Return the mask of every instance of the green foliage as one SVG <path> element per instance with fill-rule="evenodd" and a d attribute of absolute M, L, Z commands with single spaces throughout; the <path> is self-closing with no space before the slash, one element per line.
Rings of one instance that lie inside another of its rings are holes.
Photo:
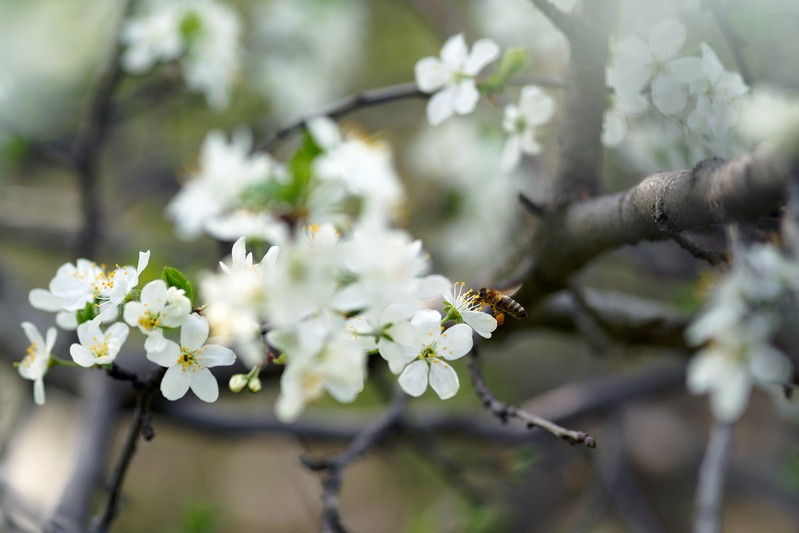
<path fill-rule="evenodd" d="M 313 161 L 322 153 L 322 149 L 317 145 L 310 133 L 306 130 L 303 135 L 302 142 L 289 163 L 289 169 L 293 177 L 294 191 L 297 200 L 304 198 L 311 181 L 313 173 Z"/>
<path fill-rule="evenodd" d="M 173 267 L 164 267 L 162 271 L 162 278 L 168 286 L 184 290 L 185 294 L 193 304 L 194 302 L 194 295 L 192 287 L 190 283 L 182 273 L 177 269 Z"/>
<path fill-rule="evenodd" d="M 3 162 L 13 167 L 17 167 L 23 165 L 29 158 L 32 151 L 29 141 L 21 137 L 14 136 L 7 139 L 3 145 L 2 156 Z"/>
<path fill-rule="evenodd" d="M 78 325 L 89 321 L 95 318 L 97 309 L 93 303 L 87 303 L 84 308 L 76 312 L 77 319 Z"/>
<path fill-rule="evenodd" d="M 163 533 L 214 533 L 221 532 L 222 530 L 219 510 L 212 504 L 200 502 L 194 502 L 185 510 L 183 520 L 180 526 L 168 529 Z"/>
<path fill-rule="evenodd" d="M 518 47 L 507 49 L 502 58 L 500 65 L 497 69 L 485 82 L 480 85 L 480 88 L 485 94 L 490 95 L 502 92 L 510 79 L 520 73 L 528 64 L 527 52 L 524 48 Z"/>

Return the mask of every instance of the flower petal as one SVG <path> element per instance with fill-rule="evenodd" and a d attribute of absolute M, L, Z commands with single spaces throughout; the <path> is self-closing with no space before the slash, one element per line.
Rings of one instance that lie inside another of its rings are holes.
<path fill-rule="evenodd" d="M 227 366 L 232 365 L 235 361 L 236 357 L 235 353 L 230 349 L 224 346 L 211 344 L 204 347 L 202 354 L 202 363 L 204 367 Z"/>
<path fill-rule="evenodd" d="M 192 383 L 192 372 L 184 372 L 180 365 L 176 364 L 168 368 L 161 383 L 160 389 L 164 397 L 169 400 L 177 400 L 185 395 Z"/>
<path fill-rule="evenodd" d="M 521 160 L 521 152 L 520 139 L 518 135 L 510 135 L 507 140 L 504 147 L 501 159 L 501 169 L 507 173 L 514 171 Z"/>
<path fill-rule="evenodd" d="M 464 63 L 467 60 L 468 50 L 463 34 L 459 33 L 449 38 L 445 43 L 441 50 L 441 58 L 446 67 L 452 70 L 461 70 Z"/>
<path fill-rule="evenodd" d="M 140 252 L 139 255 L 138 265 L 136 269 L 136 274 L 139 274 L 145 269 L 149 262 L 150 256 L 150 252 L 149 250 L 145 252 Z"/>
<path fill-rule="evenodd" d="M 429 123 L 434 126 L 440 124 L 453 115 L 454 111 L 454 105 L 456 86 L 450 85 L 435 94 L 429 99 L 426 109 L 426 115 Z"/>
<path fill-rule="evenodd" d="M 453 326 L 442 332 L 436 347 L 437 354 L 448 360 L 454 360 L 466 355 L 473 347 L 472 328 L 465 324 L 461 323 Z"/>
<path fill-rule="evenodd" d="M 219 391 L 217 381 L 210 371 L 206 369 L 201 369 L 191 374 L 191 389 L 200 400 L 210 403 L 216 401 L 219 395 Z"/>
<path fill-rule="evenodd" d="M 419 90 L 425 93 L 433 93 L 445 85 L 452 80 L 452 75 L 437 58 L 431 57 L 427 57 L 418 61 L 415 66 L 415 77 L 417 86 Z"/>
<path fill-rule="evenodd" d="M 193 351 L 202 347 L 203 343 L 207 340 L 209 332 L 209 325 L 207 320 L 202 316 L 193 313 L 187 317 L 181 328 L 180 341 L 181 346 L 185 347 Z"/>
<path fill-rule="evenodd" d="M 673 115 L 678 113 L 684 109 L 686 104 L 687 98 L 686 90 L 683 85 L 674 81 L 670 78 L 666 76 L 658 76 L 652 82 L 652 99 L 655 106 L 663 113 L 667 115 Z"/>
<path fill-rule="evenodd" d="M 152 281 L 143 287 L 140 298 L 141 302 L 151 314 L 157 313 L 166 305 L 167 297 L 167 284 L 162 280 L 158 279 Z"/>
<path fill-rule="evenodd" d="M 459 388 L 459 379 L 454 369 L 447 362 L 440 360 L 433 360 L 430 366 L 430 373 L 429 378 L 431 386 L 443 401 L 454 396 L 457 392 Z"/>
<path fill-rule="evenodd" d="M 465 62 L 462 69 L 465 74 L 475 76 L 487 65 L 498 58 L 500 54 L 499 46 L 491 39 L 486 38 L 476 41 L 473 45 L 471 53 Z"/>
<path fill-rule="evenodd" d="M 44 386 L 43 379 L 39 378 L 39 379 L 34 380 L 34 402 L 40 406 L 45 404 L 45 391 Z"/>
<path fill-rule="evenodd" d="M 95 365 L 95 359 L 92 354 L 87 348 L 80 344 L 75 343 L 70 346 L 70 354 L 74 362 L 86 369 Z"/>
<path fill-rule="evenodd" d="M 61 310 L 63 305 L 63 300 L 44 289 L 38 289 L 38 288 L 30 291 L 28 298 L 30 305 L 34 308 L 50 312 L 55 312 Z"/>
<path fill-rule="evenodd" d="M 423 360 L 417 360 L 406 367 L 400 376 L 398 382 L 402 389 L 411 396 L 418 397 L 422 395 L 427 388 L 428 380 L 428 363 Z"/>
<path fill-rule="evenodd" d="M 654 56 L 659 60 L 664 60 L 673 58 L 679 53 L 685 43 L 686 35 L 686 28 L 682 23 L 674 19 L 668 19 L 660 22 L 651 29 L 649 33 L 649 45 Z"/>
<path fill-rule="evenodd" d="M 457 84 L 456 87 L 454 99 L 454 109 L 458 114 L 463 115 L 471 113 L 475 108 L 480 97 L 480 93 L 476 87 L 474 80 L 464 80 Z"/>
<path fill-rule="evenodd" d="M 149 350 L 146 354 L 147 359 L 163 367 L 170 367 L 175 366 L 181 354 L 181 350 L 177 343 L 167 340 L 162 350 L 150 352 Z"/>
<path fill-rule="evenodd" d="M 711 405 L 713 412 L 717 419 L 728 421 L 732 421 L 738 419 L 745 410 L 750 392 L 751 384 L 747 374 L 743 371 L 739 371 L 728 374 L 724 382 L 719 388 L 715 390 L 711 397 Z"/>

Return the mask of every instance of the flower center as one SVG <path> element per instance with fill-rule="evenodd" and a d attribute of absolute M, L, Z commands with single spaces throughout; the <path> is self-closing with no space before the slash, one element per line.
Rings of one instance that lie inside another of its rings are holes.
<path fill-rule="evenodd" d="M 205 350 L 203 348 L 193 351 L 185 347 L 181 346 L 181 354 L 178 360 L 178 364 L 180 364 L 184 371 L 189 370 L 195 371 L 197 366 L 198 367 L 202 368 L 202 359 L 199 355 Z"/>
<path fill-rule="evenodd" d="M 93 337 L 94 344 L 87 348 L 92 354 L 94 358 L 99 358 L 108 355 L 109 350 L 108 339 L 108 335 L 106 335 L 100 342 L 97 337 Z"/>
<path fill-rule="evenodd" d="M 139 317 L 138 323 L 142 328 L 148 331 L 151 331 L 160 327 L 159 317 L 160 319 L 160 313 L 153 315 L 148 312 L 140 318 Z"/>

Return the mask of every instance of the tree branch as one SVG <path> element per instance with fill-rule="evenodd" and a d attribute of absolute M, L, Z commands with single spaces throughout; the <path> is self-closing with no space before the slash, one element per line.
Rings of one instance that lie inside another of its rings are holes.
<path fill-rule="evenodd" d="M 675 231 L 681 232 L 744 220 L 751 220 L 775 210 L 784 199 L 786 185 L 796 170 L 796 162 L 766 145 L 726 162 L 716 158 L 703 161 L 690 170 L 655 173 L 627 191 L 589 199 L 569 205 L 563 211 L 550 212 L 533 238 L 532 255 L 541 259 L 534 264 L 517 299 L 528 308 L 547 294 L 565 287 L 571 275 L 601 253 L 628 244 L 635 244 L 644 240 L 660 240 L 666 237 L 658 224 L 658 204 Z"/>
<path fill-rule="evenodd" d="M 338 495 L 341 489 L 343 473 L 346 467 L 384 439 L 400 422 L 406 401 L 405 393 L 397 386 L 392 404 L 382 417 L 365 427 L 354 439 L 347 450 L 331 458 L 316 460 L 305 457 L 301 458 L 302 463 L 311 470 L 317 472 L 321 471 L 325 473 L 323 480 L 323 504 L 322 529 L 323 533 L 333 532 L 340 533 L 346 531 L 341 521 L 339 507 Z"/>
<path fill-rule="evenodd" d="M 709 442 L 700 469 L 696 500 L 696 512 L 694 526 L 694 533 L 718 533 L 721 529 L 720 516 L 724 481 L 728 458 L 732 442 L 734 423 L 717 421 L 713 427 Z"/>
<path fill-rule="evenodd" d="M 554 26 L 571 39 L 582 27 L 575 18 L 559 9 L 548 0 L 531 0 L 536 7 Z"/>
<path fill-rule="evenodd" d="M 507 404 L 497 399 L 484 381 L 481 371 L 478 349 L 476 345 L 470 353 L 469 362 L 470 376 L 476 392 L 485 407 L 491 411 L 503 423 L 507 423 L 509 418 L 516 418 L 526 423 L 527 429 L 540 428 L 572 444 L 582 444 L 590 448 L 596 447 L 596 442 L 593 437 L 584 432 L 567 429 L 546 419 L 523 410 L 515 406 Z"/>
<path fill-rule="evenodd" d="M 119 499 L 126 474 L 137 448 L 138 441 L 140 436 L 148 441 L 155 437 L 151 424 L 150 404 L 152 395 L 157 388 L 165 372 L 166 368 L 159 368 L 153 370 L 149 377 L 137 390 L 137 404 L 133 414 L 133 420 L 120 456 L 109 481 L 108 498 L 101 514 L 92 528 L 95 533 L 107 533 L 112 522 L 118 513 L 119 507 Z"/>
<path fill-rule="evenodd" d="M 405 83 L 366 91 L 350 96 L 339 101 L 319 109 L 294 122 L 289 124 L 270 135 L 263 143 L 256 147 L 254 151 L 263 151 L 271 149 L 276 142 L 303 128 L 308 121 L 314 118 L 325 116 L 333 118 L 339 118 L 357 110 L 380 105 L 406 99 L 426 99 L 430 96 L 418 90 L 415 83 Z"/>

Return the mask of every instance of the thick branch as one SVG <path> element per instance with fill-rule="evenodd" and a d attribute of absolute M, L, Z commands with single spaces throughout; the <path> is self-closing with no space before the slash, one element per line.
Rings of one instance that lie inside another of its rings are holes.
<path fill-rule="evenodd" d="M 572 274 L 601 253 L 628 244 L 635 244 L 644 240 L 659 240 L 669 237 L 660 230 L 664 216 L 675 231 L 683 232 L 741 220 L 751 220 L 775 210 L 783 200 L 787 183 L 795 168 L 795 163 L 766 145 L 726 162 L 715 158 L 700 162 L 693 169 L 652 174 L 630 190 L 572 204 L 562 211 L 549 213 L 534 237 L 533 256 L 538 260 L 529 274 L 517 299 L 529 306 L 544 295 L 563 288 Z"/>
<path fill-rule="evenodd" d="M 496 398 L 483 379 L 479 357 L 479 349 L 475 346 L 470 355 L 469 362 L 470 376 L 478 396 L 486 408 L 504 423 L 510 418 L 516 418 L 524 422 L 528 429 L 540 428 L 572 444 L 582 444 L 591 448 L 596 447 L 596 442 L 593 437 L 584 432 L 567 429 L 549 420 L 503 402 Z"/>
<path fill-rule="evenodd" d="M 577 32 L 580 27 L 577 20 L 570 15 L 560 10 L 548 0 L 532 0 L 532 2 L 550 21 L 553 25 L 570 38 Z"/>
<path fill-rule="evenodd" d="M 313 112 L 298 120 L 276 131 L 259 146 L 255 150 L 262 151 L 270 149 L 276 142 L 303 128 L 308 120 L 318 117 L 325 116 L 333 118 L 339 118 L 357 110 L 393 102 L 405 99 L 426 99 L 430 96 L 418 90 L 415 83 L 405 83 L 371 90 L 350 96 Z"/>

